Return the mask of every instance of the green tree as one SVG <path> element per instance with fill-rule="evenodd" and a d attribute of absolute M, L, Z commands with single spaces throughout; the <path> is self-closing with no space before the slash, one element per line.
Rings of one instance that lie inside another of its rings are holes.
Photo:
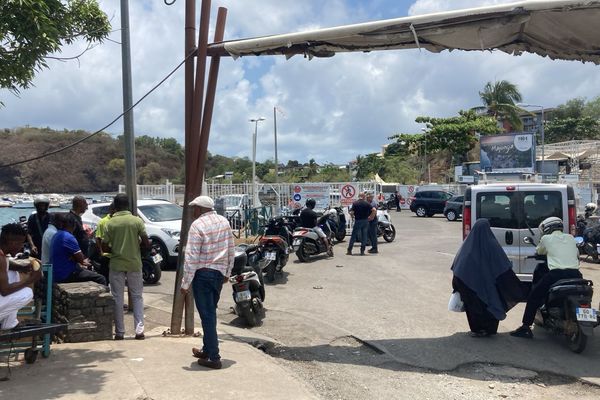
<path fill-rule="evenodd" d="M 89 45 L 101 42 L 110 34 L 110 24 L 107 16 L 100 8 L 96 0 L 1 0 L 0 5 L 0 88 L 8 89 L 17 95 L 20 89 L 30 88 L 36 72 L 48 67 L 46 60 L 52 53 L 60 52 L 62 46 L 70 44 L 79 39 L 85 40 Z"/>
<path fill-rule="evenodd" d="M 516 131 L 522 129 L 523 125 L 519 115 L 523 110 L 516 105 L 516 104 L 522 101 L 522 96 L 517 87 L 517 86 L 505 80 L 497 82 L 488 82 L 485 86 L 483 91 L 479 93 L 481 99 L 487 110 L 489 115 L 493 116 L 497 120 L 507 120 Z"/>
<path fill-rule="evenodd" d="M 574 118 L 554 119 L 545 123 L 545 143 L 555 143 L 573 140 L 583 140 L 585 139 L 596 140 L 600 139 L 600 120 L 589 117 L 583 117 L 579 118 Z"/>
<path fill-rule="evenodd" d="M 372 179 L 375 174 L 381 174 L 385 163 L 384 159 L 377 153 L 373 153 L 363 156 L 357 156 L 357 177 L 359 180 L 364 179 Z"/>

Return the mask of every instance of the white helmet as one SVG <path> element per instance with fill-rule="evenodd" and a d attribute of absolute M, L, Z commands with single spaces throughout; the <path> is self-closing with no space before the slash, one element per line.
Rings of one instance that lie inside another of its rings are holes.
<path fill-rule="evenodd" d="M 41 204 L 50 204 L 50 200 L 46 196 L 42 195 L 36 195 L 34 199 L 34 205 Z"/>
<path fill-rule="evenodd" d="M 593 213 L 597 210 L 597 206 L 595 203 L 589 202 L 591 203 L 587 203 L 584 209 L 584 211 L 589 213 Z"/>
<path fill-rule="evenodd" d="M 546 235 L 558 230 L 558 231 L 562 231 L 563 229 L 563 222 L 560 218 L 556 217 L 550 217 L 543 220 L 539 226 L 539 228 L 543 235 Z"/>

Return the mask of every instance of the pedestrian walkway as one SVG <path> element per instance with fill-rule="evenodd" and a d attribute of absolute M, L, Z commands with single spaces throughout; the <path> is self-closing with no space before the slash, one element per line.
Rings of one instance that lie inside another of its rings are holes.
<path fill-rule="evenodd" d="M 167 328 L 159 327 L 146 332 L 146 340 L 142 341 L 131 339 L 120 341 L 109 341 L 53 345 L 51 356 L 47 359 L 40 357 L 36 363 L 29 365 L 20 362 L 11 364 L 11 375 L 8 381 L 0 382 L 0 398 L 36 400 L 40 399 L 79 399 L 136 400 L 235 399 L 239 398 L 267 400 L 272 399 L 314 399 L 319 398 L 289 371 L 261 351 L 244 343 L 226 338 L 220 341 L 223 370 L 210 370 L 198 365 L 191 353 L 191 348 L 200 346 L 202 339 L 197 337 L 163 337 L 162 332 Z M 1 363 L 0 368 L 0 377 L 7 375 L 6 363 Z"/>

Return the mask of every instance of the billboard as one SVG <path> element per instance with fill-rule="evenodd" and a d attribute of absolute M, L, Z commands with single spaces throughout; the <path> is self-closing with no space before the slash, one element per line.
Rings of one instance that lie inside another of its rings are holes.
<path fill-rule="evenodd" d="M 535 143 L 533 134 L 517 133 L 519 134 L 484 136 L 480 137 L 480 148 L 481 146 L 480 159 L 481 169 L 486 172 L 511 173 L 533 173 L 535 162 Z"/>
<path fill-rule="evenodd" d="M 330 185 L 326 184 L 297 184 L 293 186 L 293 192 L 292 197 L 290 200 L 290 204 L 291 208 L 299 208 L 304 206 L 307 199 L 312 198 L 316 201 L 316 209 L 324 209 L 329 207 L 330 197 Z"/>

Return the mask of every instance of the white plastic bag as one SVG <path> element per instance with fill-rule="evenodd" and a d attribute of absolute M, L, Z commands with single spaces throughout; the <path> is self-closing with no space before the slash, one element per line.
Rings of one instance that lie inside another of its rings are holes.
<path fill-rule="evenodd" d="M 459 293 L 460 292 L 453 292 L 451 296 L 450 297 L 448 305 L 448 310 L 454 312 L 464 312 L 464 304 Z"/>

